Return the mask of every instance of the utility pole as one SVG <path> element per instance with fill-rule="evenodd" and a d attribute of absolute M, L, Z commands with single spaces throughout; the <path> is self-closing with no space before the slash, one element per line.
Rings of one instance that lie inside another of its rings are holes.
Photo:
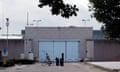
<path fill-rule="evenodd" d="M 6 50 L 8 47 L 8 32 L 9 22 L 9 18 L 6 18 L 6 22 L 7 32 L 7 38 L 6 42 L 7 40 L 6 45 Z"/>

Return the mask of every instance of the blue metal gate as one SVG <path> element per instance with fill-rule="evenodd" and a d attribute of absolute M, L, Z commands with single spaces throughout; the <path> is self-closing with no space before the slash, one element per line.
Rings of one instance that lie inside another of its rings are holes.
<path fill-rule="evenodd" d="M 40 41 L 39 44 L 39 58 L 40 62 L 45 61 L 46 57 L 46 54 L 47 52 L 50 57 L 52 61 L 56 61 L 55 60 L 56 57 L 61 58 L 61 54 L 64 53 L 64 60 L 67 61 L 71 62 L 72 61 L 79 61 L 80 59 L 80 41 Z"/>
<path fill-rule="evenodd" d="M 46 53 L 48 53 L 48 54 L 52 60 L 54 59 L 53 54 L 53 42 L 51 41 L 43 41 L 39 43 L 39 60 L 42 62 L 46 60 Z"/>
<path fill-rule="evenodd" d="M 69 41 L 69 43 L 68 41 L 66 45 L 67 45 L 66 49 L 67 47 L 66 56 L 66 61 L 71 61 L 69 62 L 74 61 L 79 61 L 80 57 L 79 59 L 80 55 L 80 48 L 79 44 L 81 43 L 74 41 Z"/>
<path fill-rule="evenodd" d="M 57 58 L 55 57 L 61 58 L 61 54 L 64 53 L 65 55 L 65 42 L 63 41 L 54 41 L 54 57 Z M 64 59 L 65 61 L 65 57 L 64 55 Z"/>

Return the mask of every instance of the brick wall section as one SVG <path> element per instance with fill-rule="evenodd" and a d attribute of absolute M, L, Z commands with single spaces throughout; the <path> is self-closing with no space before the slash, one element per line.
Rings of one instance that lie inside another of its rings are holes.
<path fill-rule="evenodd" d="M 94 60 L 101 60 L 114 61 L 112 60 L 116 61 L 120 60 L 120 41 L 110 40 L 94 40 Z"/>
<path fill-rule="evenodd" d="M 9 44 L 8 45 L 7 52 L 8 50 L 8 57 L 6 58 L 20 58 L 20 54 L 24 52 L 24 41 L 22 40 L 8 40 Z M 2 49 L 6 47 L 6 40 L 0 40 L 0 51 L 4 50 Z"/>

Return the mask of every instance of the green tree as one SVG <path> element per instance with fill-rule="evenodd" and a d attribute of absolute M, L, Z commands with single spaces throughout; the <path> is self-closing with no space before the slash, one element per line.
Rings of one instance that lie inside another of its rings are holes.
<path fill-rule="evenodd" d="M 49 6 L 51 9 L 50 8 L 52 15 L 60 15 L 64 18 L 68 18 L 72 16 L 77 16 L 77 11 L 79 10 L 76 6 L 76 5 L 65 4 L 63 0 L 39 0 L 40 4 L 38 6 L 41 8 L 45 6 Z"/>
<path fill-rule="evenodd" d="M 120 39 L 120 0 L 89 0 L 90 4 L 90 5 L 89 7 L 90 11 L 92 11 L 92 16 L 96 18 L 97 21 L 98 19 L 98 21 L 103 23 L 102 29 L 105 33 L 105 36 L 106 34 L 108 38 L 109 36 L 109 39 Z"/>

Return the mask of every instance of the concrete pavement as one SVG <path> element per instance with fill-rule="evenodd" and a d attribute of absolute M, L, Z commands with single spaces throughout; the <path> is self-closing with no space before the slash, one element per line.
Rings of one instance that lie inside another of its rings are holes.
<path fill-rule="evenodd" d="M 37 63 L 36 64 L 28 65 L 17 65 L 13 67 L 2 69 L 0 69 L 0 72 L 107 72 L 109 71 L 105 71 L 101 69 L 95 67 L 91 65 L 89 65 L 82 63 L 65 63 L 65 65 L 63 67 L 59 66 L 55 66 L 55 64 L 52 64 L 52 66 L 49 66 L 45 64 Z"/>
<path fill-rule="evenodd" d="M 118 61 L 106 61 L 102 62 L 88 62 L 88 64 L 90 64 L 103 69 L 110 70 L 108 71 L 120 72 L 120 62 Z"/>

